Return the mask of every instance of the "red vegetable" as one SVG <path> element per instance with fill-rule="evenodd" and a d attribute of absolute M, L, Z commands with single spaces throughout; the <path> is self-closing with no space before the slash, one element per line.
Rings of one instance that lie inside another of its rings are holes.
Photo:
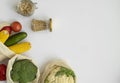
<path fill-rule="evenodd" d="M 15 32 L 19 32 L 22 28 L 22 26 L 20 22 L 16 21 L 11 24 L 11 29 Z"/>
<path fill-rule="evenodd" d="M 7 69 L 6 65 L 2 64 L 0 64 L 0 81 L 2 81 L 6 80 L 6 67 Z"/>
<path fill-rule="evenodd" d="M 3 27 L 1 31 L 3 30 L 7 30 L 9 33 L 10 35 L 12 31 L 11 28 L 11 26 L 6 26 L 4 27 Z"/>

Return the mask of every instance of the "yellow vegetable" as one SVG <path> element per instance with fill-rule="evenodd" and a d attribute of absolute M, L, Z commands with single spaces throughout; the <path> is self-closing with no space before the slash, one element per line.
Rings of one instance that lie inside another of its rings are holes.
<path fill-rule="evenodd" d="M 6 30 L 2 30 L 0 33 L 0 40 L 2 43 L 6 43 L 4 42 L 8 39 L 9 35 L 9 32 Z"/>
<path fill-rule="evenodd" d="M 25 42 L 17 44 L 16 44 L 9 47 L 8 48 L 13 51 L 17 54 L 18 54 L 28 51 L 31 47 L 30 42 Z"/>
<path fill-rule="evenodd" d="M 49 24 L 50 32 L 52 32 L 52 18 L 49 19 Z"/>

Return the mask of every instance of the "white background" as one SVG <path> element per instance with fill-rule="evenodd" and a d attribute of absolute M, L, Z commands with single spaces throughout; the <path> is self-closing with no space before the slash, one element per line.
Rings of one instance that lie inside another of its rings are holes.
<path fill-rule="evenodd" d="M 0 3 L 0 22 L 5 21 L 11 22 L 17 20 L 21 22 L 23 26 L 23 31 L 25 31 L 29 34 L 25 41 L 30 41 L 32 45 L 32 49 L 26 53 L 24 54 L 32 58 L 37 62 L 40 67 L 41 71 L 45 63 L 52 59 L 62 59 L 68 62 L 68 64 L 72 67 L 76 74 L 77 78 L 77 83 L 120 83 L 120 0 L 35 0 L 33 1 L 38 3 L 37 5 L 38 9 L 35 12 L 33 16 L 29 17 L 24 17 L 20 15 L 15 12 L 14 7 L 17 1 L 18 0 L 2 0 Z M 31 20 L 34 18 L 45 20 L 48 20 L 50 17 L 53 18 L 53 31 L 51 34 L 48 30 L 40 32 L 33 32 L 31 29 Z M 6 83 L 4 82 L 0 82 L 1 83 Z"/>

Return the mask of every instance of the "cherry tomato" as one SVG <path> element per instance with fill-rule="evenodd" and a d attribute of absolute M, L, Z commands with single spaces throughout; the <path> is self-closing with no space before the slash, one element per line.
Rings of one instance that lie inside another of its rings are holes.
<path fill-rule="evenodd" d="M 19 32 L 22 28 L 22 24 L 21 26 L 20 22 L 16 21 L 11 24 L 11 29 L 15 32 Z"/>
<path fill-rule="evenodd" d="M 6 65 L 2 64 L 0 64 L 0 81 L 6 80 L 6 67 L 7 69 Z"/>
<path fill-rule="evenodd" d="M 11 28 L 11 26 L 6 26 L 2 28 L 1 31 L 3 30 L 7 30 L 9 33 L 10 35 L 12 31 Z"/>

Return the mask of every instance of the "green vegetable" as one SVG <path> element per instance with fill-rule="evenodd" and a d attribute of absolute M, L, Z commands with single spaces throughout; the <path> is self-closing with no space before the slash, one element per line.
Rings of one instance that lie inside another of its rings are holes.
<path fill-rule="evenodd" d="M 22 32 L 18 33 L 9 37 L 5 43 L 6 46 L 10 46 L 15 44 L 27 37 L 27 33 L 25 32 Z"/>
<path fill-rule="evenodd" d="M 64 75 L 64 73 L 67 77 L 72 76 L 73 76 L 74 79 L 75 77 L 75 75 L 73 71 L 67 68 L 63 67 L 61 67 L 60 71 L 57 72 L 55 76 Z"/>
<path fill-rule="evenodd" d="M 11 77 L 13 81 L 16 81 L 20 83 L 27 83 L 32 81 L 36 78 L 37 68 L 30 60 L 24 59 L 25 60 L 21 60 L 15 61 L 15 63 L 13 65 L 11 73 Z"/>

